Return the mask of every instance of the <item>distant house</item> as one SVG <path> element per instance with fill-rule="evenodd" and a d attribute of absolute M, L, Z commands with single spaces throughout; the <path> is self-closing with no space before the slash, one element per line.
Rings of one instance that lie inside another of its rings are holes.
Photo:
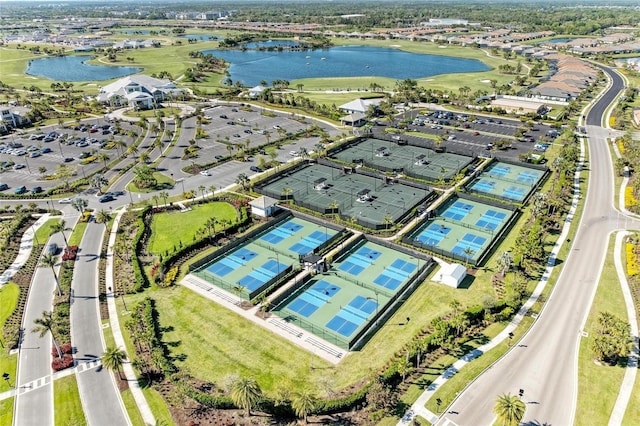
<path fill-rule="evenodd" d="M 365 114 L 361 113 L 353 113 L 345 116 L 341 118 L 341 124 L 345 126 L 360 127 L 366 124 L 366 118 Z"/>
<path fill-rule="evenodd" d="M 339 106 L 338 108 L 346 113 L 350 114 L 357 113 L 366 114 L 368 107 L 372 105 L 376 106 L 376 107 L 380 105 L 382 98 L 378 98 L 366 99 L 359 98 Z"/>
<path fill-rule="evenodd" d="M 278 208 L 276 199 L 266 196 L 262 196 L 250 202 L 251 210 L 252 214 L 262 217 L 270 217 L 276 212 Z"/>
<path fill-rule="evenodd" d="M 265 89 L 266 88 L 261 85 L 259 85 L 249 89 L 249 97 L 253 99 L 259 98 L 263 93 Z"/>
<path fill-rule="evenodd" d="M 184 90 L 176 87 L 171 81 L 164 79 L 159 79 L 144 75 L 132 75 L 124 78 L 101 88 L 97 97 L 97 100 L 103 103 L 107 103 L 113 107 L 129 106 L 138 109 L 151 109 L 158 103 L 163 101 L 183 94 Z"/>
<path fill-rule="evenodd" d="M 12 111 L 11 105 L 0 105 L 0 133 L 6 133 L 12 128 L 18 128 L 26 126 L 30 123 L 30 119 L 25 115 L 27 110 L 26 108 L 23 108 L 24 111 L 19 111 L 14 107 Z"/>

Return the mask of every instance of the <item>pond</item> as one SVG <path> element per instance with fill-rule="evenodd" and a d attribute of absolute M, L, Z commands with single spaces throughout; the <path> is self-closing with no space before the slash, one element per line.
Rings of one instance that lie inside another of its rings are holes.
<path fill-rule="evenodd" d="M 249 49 L 269 48 L 286 47 L 296 47 L 300 45 L 300 44 L 294 41 L 290 40 L 267 40 L 269 41 L 264 41 L 250 42 L 245 44 L 245 47 Z"/>
<path fill-rule="evenodd" d="M 195 39 L 201 41 L 214 41 L 219 40 L 222 38 L 215 35 L 205 34 L 186 34 L 184 35 L 180 35 L 179 38 L 190 39 Z"/>
<path fill-rule="evenodd" d="M 289 81 L 304 78 L 321 78 L 375 76 L 392 78 L 400 80 L 409 78 L 416 79 L 442 74 L 488 71 L 490 68 L 479 60 L 436 55 L 411 53 L 396 49 L 365 46 L 341 46 L 326 49 L 295 51 L 225 50 L 216 49 L 204 50 L 202 52 L 221 58 L 230 63 L 229 72 L 233 81 L 239 81 L 246 86 L 255 86 L 261 81 L 285 80 Z"/>
<path fill-rule="evenodd" d="M 84 55 L 80 56 L 75 56 L 53 57 L 31 60 L 26 70 L 26 74 L 51 79 L 51 80 L 72 82 L 85 81 L 93 81 L 108 80 L 124 76 L 141 72 L 143 68 L 118 66 L 96 65 L 92 65 L 85 63 L 93 57 L 91 56 Z"/>

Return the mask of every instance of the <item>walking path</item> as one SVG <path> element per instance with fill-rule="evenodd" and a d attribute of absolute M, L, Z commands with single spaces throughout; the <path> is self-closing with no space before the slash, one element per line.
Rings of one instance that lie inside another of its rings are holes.
<path fill-rule="evenodd" d="M 10 281 L 18 270 L 24 265 L 30 256 L 33 245 L 33 240 L 36 232 L 50 217 L 50 213 L 45 213 L 31 226 L 26 230 L 22 236 L 20 246 L 15 260 L 0 276 L 0 287 L 1 287 Z"/>
<path fill-rule="evenodd" d="M 107 251 L 105 277 L 106 286 L 108 290 L 107 297 L 110 325 L 116 346 L 126 351 L 126 347 L 120 326 L 115 299 L 115 292 L 110 290 L 115 289 L 113 278 L 113 271 L 114 247 L 116 239 L 118 227 L 122 216 L 127 210 L 123 207 L 117 214 L 110 232 Z M 137 378 L 130 362 L 125 362 L 123 366 L 123 370 L 133 397 L 145 423 L 151 425 L 156 424 L 156 420 L 144 395 L 140 386 Z M 127 359 L 131 360 L 130 355 Z"/>

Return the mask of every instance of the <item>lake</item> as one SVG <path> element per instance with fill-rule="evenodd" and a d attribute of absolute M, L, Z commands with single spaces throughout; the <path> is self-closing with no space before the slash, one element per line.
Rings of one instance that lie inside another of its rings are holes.
<path fill-rule="evenodd" d="M 442 74 L 486 71 L 491 69 L 479 60 L 436 55 L 411 53 L 396 49 L 365 46 L 342 46 L 325 49 L 298 51 L 221 50 L 217 49 L 202 50 L 203 52 L 223 59 L 231 64 L 229 70 L 233 82 L 239 81 L 246 86 L 255 86 L 261 81 L 285 80 L 289 81 L 304 78 L 321 78 L 375 76 L 392 78 L 400 80 L 409 78 L 416 79 Z"/>
<path fill-rule="evenodd" d="M 185 35 L 180 35 L 179 38 L 192 39 L 194 39 L 202 41 L 214 41 L 219 40 L 222 38 L 215 35 L 203 34 L 187 34 Z"/>
<path fill-rule="evenodd" d="M 92 56 L 83 55 L 81 56 L 74 56 L 54 57 L 30 60 L 25 74 L 47 78 L 53 80 L 71 82 L 108 80 L 124 76 L 141 72 L 143 68 L 117 66 L 95 65 L 91 65 L 84 63 L 92 58 Z"/>

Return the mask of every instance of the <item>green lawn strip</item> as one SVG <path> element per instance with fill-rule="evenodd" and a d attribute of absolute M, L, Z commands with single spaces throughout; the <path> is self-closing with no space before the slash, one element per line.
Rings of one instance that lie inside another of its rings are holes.
<path fill-rule="evenodd" d="M 625 415 L 622 422 L 623 426 L 631 426 L 640 424 L 640 379 L 636 375 L 636 380 L 633 389 L 631 397 L 629 401 Z"/>
<path fill-rule="evenodd" d="M 154 389 L 146 387 L 142 389 L 145 397 L 156 420 L 157 424 L 163 424 L 167 426 L 172 426 L 175 424 L 173 420 L 166 404 L 163 399 L 161 394 Z"/>
<path fill-rule="evenodd" d="M 35 236 L 38 242 L 44 243 L 48 240 L 51 235 L 51 227 L 56 224 L 60 222 L 60 219 L 56 218 L 50 218 L 45 223 L 40 226 L 36 232 Z"/>
<path fill-rule="evenodd" d="M 110 326 L 110 322 L 107 318 L 106 320 L 102 320 L 103 332 L 103 334 L 105 342 L 105 346 L 108 347 L 114 347 L 115 345 L 115 340 L 113 336 L 113 333 Z"/>
<path fill-rule="evenodd" d="M 84 414 L 75 375 L 70 375 L 54 381 L 54 398 L 55 426 L 66 426 L 71 424 L 76 425 L 86 425 L 87 423 Z"/>
<path fill-rule="evenodd" d="M 13 411 L 14 397 L 11 397 L 0 401 L 0 426 L 12 426 L 13 416 Z"/>
<path fill-rule="evenodd" d="M 120 393 L 125 407 L 133 426 L 146 426 L 142 417 L 138 409 L 137 405 L 130 389 L 128 389 Z"/>
<path fill-rule="evenodd" d="M 619 392 L 625 370 L 622 366 L 609 366 L 605 364 L 598 365 L 594 360 L 593 353 L 591 346 L 598 328 L 597 320 L 600 313 L 607 311 L 626 321 L 627 313 L 624 300 L 613 261 L 614 251 L 614 238 L 613 234 L 609 240 L 607 255 L 596 293 L 584 330 L 588 333 L 588 337 L 581 339 L 578 366 L 578 397 L 575 421 L 575 425 L 607 424 Z M 627 264 L 623 259 L 622 264 Z"/>
<path fill-rule="evenodd" d="M 79 245 L 81 241 L 87 226 L 87 222 L 78 222 L 74 228 L 68 240 L 69 245 Z"/>
<path fill-rule="evenodd" d="M 152 253 L 163 253 L 166 251 L 172 251 L 179 247 L 180 242 L 185 243 L 191 243 L 194 235 L 203 228 L 205 223 L 209 218 L 213 217 L 219 220 L 226 219 L 234 223 L 236 216 L 236 211 L 234 207 L 228 203 L 224 202 L 212 202 L 204 204 L 193 205 L 191 210 L 186 212 L 174 211 L 165 212 L 153 215 L 152 224 L 152 232 L 149 242 L 148 251 Z M 222 225 L 216 225 L 216 229 L 222 229 Z"/>
<path fill-rule="evenodd" d="M 9 282 L 9 283 L 0 288 L 0 330 L 4 327 L 5 322 L 14 310 L 16 306 L 20 292 L 19 286 L 14 283 Z M 15 384 L 17 365 L 17 354 L 11 355 L 7 352 L 3 341 L 2 344 L 4 349 L 0 351 L 0 372 L 9 374 L 9 381 L 11 384 Z M 12 388 L 12 386 L 4 380 L 0 380 L 0 392 L 6 391 Z M 2 337 L 0 334 L 0 340 Z"/>

